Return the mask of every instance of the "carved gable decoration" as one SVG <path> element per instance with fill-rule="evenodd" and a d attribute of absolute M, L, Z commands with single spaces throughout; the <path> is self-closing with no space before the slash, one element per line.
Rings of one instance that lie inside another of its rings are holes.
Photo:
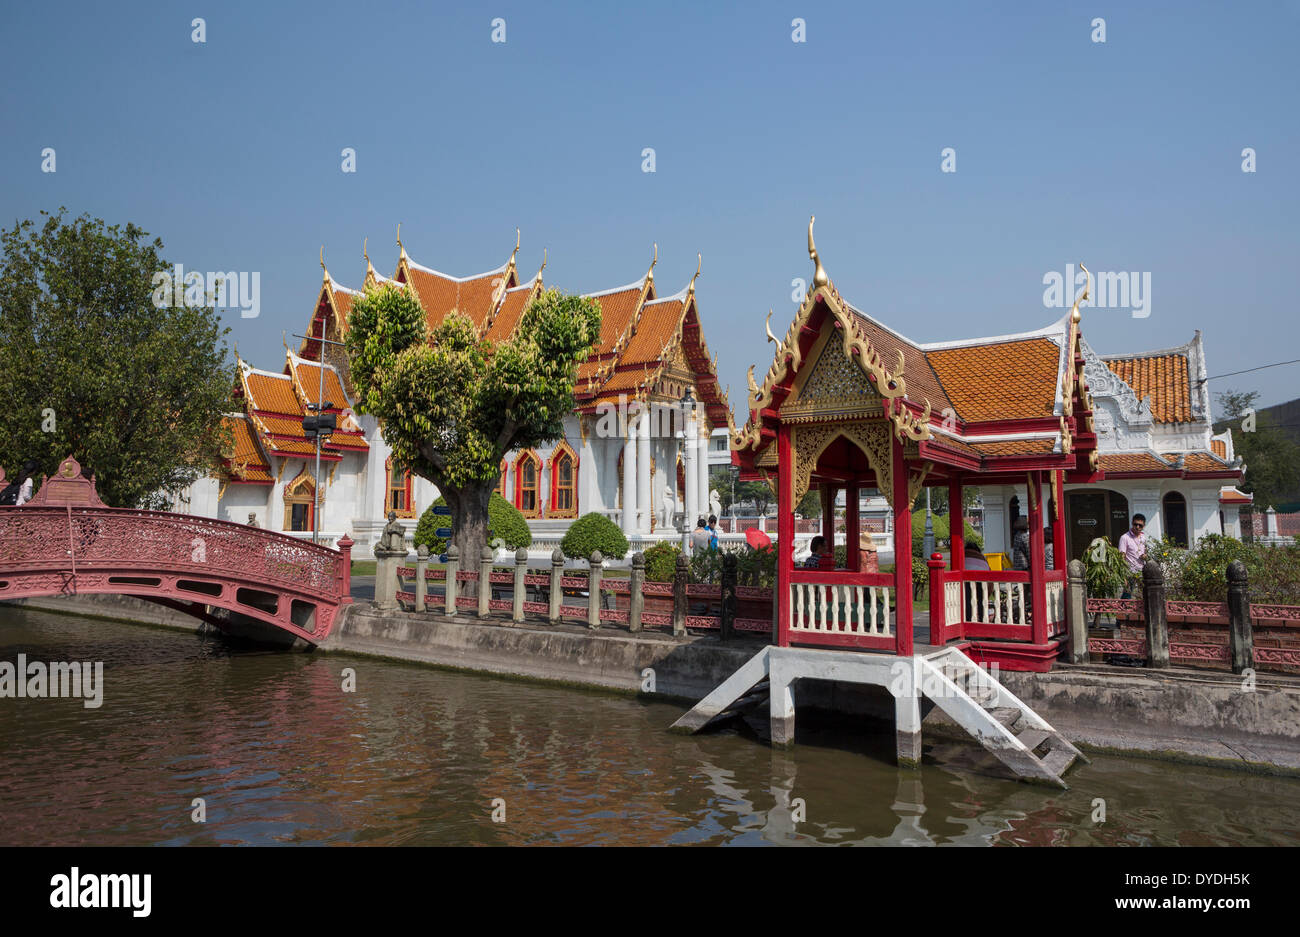
<path fill-rule="evenodd" d="M 1080 348 L 1085 361 L 1084 372 L 1092 398 L 1109 398 L 1114 400 L 1121 419 L 1130 426 L 1150 426 L 1153 420 L 1151 410 L 1152 399 L 1148 396 L 1139 401 L 1133 389 L 1113 372 L 1081 337 Z"/>
<path fill-rule="evenodd" d="M 882 399 L 860 367 L 845 355 L 841 344 L 833 334 L 825 334 L 818 358 L 805 379 L 797 381 L 796 394 L 781 407 L 782 418 L 794 423 L 831 417 L 882 417 Z"/>

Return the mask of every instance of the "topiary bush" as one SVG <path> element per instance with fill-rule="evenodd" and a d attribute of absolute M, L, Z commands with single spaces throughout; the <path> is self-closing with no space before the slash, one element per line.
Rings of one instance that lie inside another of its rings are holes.
<path fill-rule="evenodd" d="M 531 532 L 522 514 L 499 494 L 493 491 L 489 504 L 489 522 L 487 534 L 488 545 L 494 545 L 499 541 L 508 549 L 526 548 L 532 544 Z M 440 554 L 446 551 L 447 540 L 437 537 L 435 533 L 437 528 L 451 526 L 451 517 L 444 515 L 436 515 L 433 509 L 437 506 L 445 506 L 445 500 L 441 496 L 421 514 L 414 535 L 414 544 L 417 550 L 421 544 L 426 545 L 431 553 Z"/>
<path fill-rule="evenodd" d="M 561 542 L 560 548 L 563 554 L 572 559 L 589 559 L 594 551 L 599 550 L 606 559 L 622 559 L 630 549 L 626 537 L 617 525 L 601 514 L 591 512 L 577 519 L 569 528 Z"/>
<path fill-rule="evenodd" d="M 644 551 L 646 580 L 656 582 L 673 582 L 675 575 L 676 557 L 681 554 L 680 547 L 668 541 L 662 541 Z"/>

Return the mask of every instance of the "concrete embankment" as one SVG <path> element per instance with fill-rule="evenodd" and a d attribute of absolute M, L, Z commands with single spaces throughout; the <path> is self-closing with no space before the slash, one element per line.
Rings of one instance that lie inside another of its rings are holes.
<path fill-rule="evenodd" d="M 1253 683 L 1237 675 L 1180 668 L 1161 670 L 1059 665 L 1047 674 L 1002 671 L 996 676 L 1009 689 L 1082 748 L 1300 774 L 1300 677 L 1257 674 Z M 692 703 L 710 692 L 763 646 L 761 639 L 749 638 L 723 644 L 714 636 L 676 638 L 656 632 L 634 634 L 608 627 L 594 632 L 578 624 L 523 623 L 377 611 L 369 602 L 347 606 L 321 651 L 392 659 L 454 669 L 627 693 L 642 693 L 652 669 L 655 695 Z M 107 595 L 14 602 L 32 608 L 198 630 L 193 619 L 141 600 Z M 880 689 L 846 684 L 820 683 L 795 687 L 797 706 L 893 719 L 892 699 Z M 939 734 L 956 730 L 936 708 L 926 717 L 926 730 Z"/>

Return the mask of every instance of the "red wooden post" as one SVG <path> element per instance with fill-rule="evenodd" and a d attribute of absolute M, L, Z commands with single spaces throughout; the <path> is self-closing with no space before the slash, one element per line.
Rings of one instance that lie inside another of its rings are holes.
<path fill-rule="evenodd" d="M 903 444 L 896 437 L 891 435 L 891 453 L 893 468 L 893 490 L 891 500 L 894 513 L 896 620 L 896 652 L 902 656 L 911 656 L 913 652 L 913 629 L 912 536 L 911 509 L 908 500 L 908 473 L 903 451 Z"/>
<path fill-rule="evenodd" d="M 949 481 L 949 515 L 950 537 L 951 569 L 955 571 L 964 570 L 964 530 L 965 526 L 962 502 L 962 494 L 963 486 L 960 476 L 954 475 Z M 930 614 L 933 616 L 933 607 Z"/>
<path fill-rule="evenodd" d="M 1036 644 L 1046 644 L 1048 632 L 1044 570 L 1045 560 L 1041 472 L 1030 472 L 1028 482 L 1030 553 L 1030 586 L 1032 625 L 1032 641 Z"/>
<path fill-rule="evenodd" d="M 947 624 L 945 616 L 944 594 L 945 582 L 944 562 L 940 553 L 936 552 L 928 559 L 929 579 L 929 597 L 930 645 L 944 645 L 947 639 Z"/>
<path fill-rule="evenodd" d="M 781 425 L 778 429 L 778 466 L 777 481 L 778 487 L 777 564 L 778 620 L 778 646 L 788 647 L 790 643 L 789 631 L 791 620 L 791 600 L 790 593 L 793 562 L 794 523 L 792 498 L 793 462 L 788 427 Z"/>
<path fill-rule="evenodd" d="M 834 504 L 836 492 L 836 487 L 831 483 L 823 483 L 820 488 L 822 511 L 822 535 L 824 539 L 822 554 L 823 559 L 820 565 L 821 569 L 835 569 L 835 519 Z"/>
<path fill-rule="evenodd" d="M 1065 529 L 1065 507 L 1062 503 L 1064 496 L 1063 485 L 1052 484 L 1055 510 L 1050 520 L 1053 532 L 1053 550 L 1054 568 L 1060 570 L 1067 569 Z"/>
<path fill-rule="evenodd" d="M 345 533 L 336 544 L 341 555 L 340 592 L 340 604 L 349 604 L 352 600 L 350 594 L 350 580 L 351 550 L 355 542 Z"/>
<path fill-rule="evenodd" d="M 846 568 L 852 571 L 859 571 L 861 563 L 860 550 L 859 490 L 857 484 L 850 484 L 845 487 L 846 497 L 846 553 L 847 557 Z"/>

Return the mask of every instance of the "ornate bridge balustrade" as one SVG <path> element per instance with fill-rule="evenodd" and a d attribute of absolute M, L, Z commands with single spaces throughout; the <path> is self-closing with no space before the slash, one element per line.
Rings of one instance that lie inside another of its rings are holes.
<path fill-rule="evenodd" d="M 350 540 L 344 539 L 337 551 L 262 529 L 191 515 L 104 507 L 74 461 L 68 458 L 32 501 L 20 507 L 0 508 L 0 599 L 118 593 L 150 600 L 223 627 L 227 622 L 211 611 L 218 608 L 239 613 L 316 644 L 329 635 L 340 606 L 350 601 Z"/>

